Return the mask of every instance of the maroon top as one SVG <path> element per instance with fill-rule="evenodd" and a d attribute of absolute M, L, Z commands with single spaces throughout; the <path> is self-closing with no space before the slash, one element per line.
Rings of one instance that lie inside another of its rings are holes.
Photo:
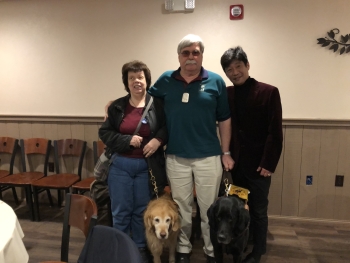
<path fill-rule="evenodd" d="M 138 108 L 133 107 L 129 102 L 126 107 L 124 112 L 125 116 L 122 121 L 120 125 L 120 133 L 132 135 L 135 131 L 143 113 L 144 107 Z M 143 150 L 144 145 L 148 144 L 150 133 L 150 128 L 148 122 L 147 124 L 145 119 L 141 124 L 140 128 L 137 134 L 142 137 L 143 137 L 143 140 L 140 148 L 133 148 L 129 151 L 121 154 L 119 155 L 125 156 L 131 158 L 142 158 L 144 157 Z"/>

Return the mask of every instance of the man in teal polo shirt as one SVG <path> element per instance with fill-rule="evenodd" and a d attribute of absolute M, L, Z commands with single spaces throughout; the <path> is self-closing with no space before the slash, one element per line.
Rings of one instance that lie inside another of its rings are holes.
<path fill-rule="evenodd" d="M 153 96 L 163 98 L 169 137 L 166 151 L 167 155 L 166 164 L 168 176 L 173 198 L 178 205 L 182 220 L 182 226 L 177 247 L 177 263 L 185 263 L 190 262 L 190 254 L 192 247 L 190 240 L 192 225 L 192 215 L 193 187 L 195 186 L 198 204 L 201 211 L 201 226 L 204 243 L 204 251 L 207 256 L 207 262 L 215 262 L 214 258 L 213 247 L 210 240 L 210 234 L 207 213 L 208 209 L 218 195 L 222 174 L 222 164 L 225 170 L 232 170 L 234 162 L 230 155 L 229 148 L 231 136 L 231 120 L 225 83 L 220 76 L 212 72 L 205 70 L 202 66 L 204 47 L 202 40 L 199 36 L 190 34 L 184 37 L 178 45 L 178 58 L 180 65 L 178 70 L 164 72 L 148 92 Z M 221 144 L 217 135 L 217 121 L 219 129 Z"/>

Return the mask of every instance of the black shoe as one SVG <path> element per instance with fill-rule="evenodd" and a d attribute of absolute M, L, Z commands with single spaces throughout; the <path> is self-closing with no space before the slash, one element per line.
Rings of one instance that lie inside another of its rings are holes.
<path fill-rule="evenodd" d="M 188 253 L 181 253 L 177 252 L 176 256 L 177 260 L 176 258 L 176 263 L 190 263 L 190 254 Z"/>
<path fill-rule="evenodd" d="M 142 247 L 140 248 L 139 249 L 139 250 L 142 260 L 143 263 L 151 263 L 152 261 L 150 259 L 150 254 L 147 248 L 143 247 Z"/>
<path fill-rule="evenodd" d="M 261 255 L 255 255 L 251 253 L 249 254 L 248 254 L 246 258 L 241 262 L 243 263 L 260 263 L 260 261 Z"/>
<path fill-rule="evenodd" d="M 215 258 L 207 255 L 207 263 L 216 263 Z"/>

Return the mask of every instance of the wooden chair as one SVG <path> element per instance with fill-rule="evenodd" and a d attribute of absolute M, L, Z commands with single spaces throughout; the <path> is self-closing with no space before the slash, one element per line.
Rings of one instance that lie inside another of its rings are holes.
<path fill-rule="evenodd" d="M 75 183 L 81 180 L 81 176 L 83 163 L 86 147 L 86 141 L 75 139 L 63 139 L 61 140 L 55 140 L 54 143 L 55 160 L 56 174 L 51 175 L 40 179 L 32 183 L 34 199 L 34 204 L 36 219 L 38 221 L 40 221 L 39 205 L 38 196 L 38 189 L 57 189 L 58 206 L 61 206 L 62 201 L 61 198 L 61 190 L 65 190 L 66 193 L 69 193 L 70 187 Z M 60 164 L 59 159 L 62 158 L 65 162 L 70 163 L 74 166 L 74 159 L 66 159 L 72 157 L 79 158 L 77 169 L 78 167 L 78 173 L 60 173 Z"/>
<path fill-rule="evenodd" d="M 70 231 L 71 226 L 75 227 L 81 230 L 87 238 L 92 229 L 96 225 L 97 219 L 97 207 L 94 201 L 91 198 L 81 195 L 67 193 L 66 196 L 66 200 L 64 214 L 63 228 L 62 232 L 61 251 L 61 261 L 46 261 L 41 263 L 68 262 Z"/>
<path fill-rule="evenodd" d="M 0 153 L 5 154 L 9 156 L 9 168 L 5 170 L 4 169 L 0 169 L 0 180 L 5 177 L 13 174 L 13 170 L 14 164 L 15 159 L 18 146 L 18 139 L 17 139 L 10 137 L 0 137 Z M 7 189 L 12 189 L 13 196 L 15 201 L 18 206 L 20 204 L 19 203 L 15 187 L 8 186 L 4 185 L 0 185 L 0 198 L 2 201 L 2 191 L 9 190 Z"/>
<path fill-rule="evenodd" d="M 82 194 L 88 191 L 90 191 L 90 187 L 91 183 L 95 180 L 95 177 L 90 177 L 88 178 L 81 180 L 83 181 L 78 182 L 72 186 L 73 190 L 73 193 L 78 193 Z M 104 151 L 106 146 L 105 145 L 102 141 L 93 141 L 93 153 L 94 163 L 95 165 L 99 157 Z M 107 205 L 107 214 L 110 227 L 111 226 L 113 226 L 113 221 L 111 209 L 111 204 L 110 199 Z M 98 216 L 99 214 L 100 216 L 103 211 L 103 205 L 102 207 L 98 206 Z M 101 216 L 98 217 L 101 218 Z"/>
<path fill-rule="evenodd" d="M 92 176 L 84 179 L 76 183 L 72 186 L 73 192 L 74 193 L 78 193 L 83 194 L 88 191 L 90 191 L 90 187 L 91 183 L 95 180 L 95 177 Z M 99 157 L 104 151 L 105 147 L 106 147 L 102 141 L 93 141 L 93 153 L 94 163 L 95 165 Z"/>
<path fill-rule="evenodd" d="M 11 187 L 22 187 L 25 189 L 27 205 L 28 205 L 31 216 L 31 220 L 34 221 L 34 211 L 33 206 L 31 184 L 37 180 L 46 177 L 47 173 L 48 161 L 51 148 L 51 141 L 43 138 L 31 138 L 27 139 L 21 139 L 20 141 L 22 161 L 23 172 L 21 173 L 13 174 L 0 179 L 0 185 L 3 185 Z M 47 190 L 48 197 L 52 206 L 52 200 L 50 192 Z M 28 161 L 30 171 L 27 171 L 26 158 Z M 43 189 L 38 189 L 38 191 L 43 191 Z M 42 171 L 37 171 L 42 169 Z"/>

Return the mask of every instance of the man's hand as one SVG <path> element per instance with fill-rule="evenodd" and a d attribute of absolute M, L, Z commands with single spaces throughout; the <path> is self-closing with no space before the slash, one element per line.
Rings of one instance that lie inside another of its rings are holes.
<path fill-rule="evenodd" d="M 233 169 L 235 163 L 231 156 L 229 155 L 222 155 L 222 161 L 225 171 L 228 171 Z"/>
<path fill-rule="evenodd" d="M 133 136 L 130 142 L 130 145 L 136 148 L 140 148 L 141 144 L 143 140 L 143 138 L 142 137 L 137 135 L 133 135 Z"/>
<path fill-rule="evenodd" d="M 105 113 L 104 120 L 105 122 L 108 117 L 108 109 L 110 105 L 111 105 L 113 101 L 109 101 L 106 105 L 105 108 Z"/>
<path fill-rule="evenodd" d="M 143 150 L 143 155 L 144 153 L 145 157 L 147 157 L 151 156 L 160 146 L 161 145 L 160 141 L 154 138 L 148 142 L 144 147 Z"/>
<path fill-rule="evenodd" d="M 266 177 L 270 177 L 272 174 L 273 173 L 259 166 L 257 170 L 257 172 L 260 172 L 260 175 Z"/>

